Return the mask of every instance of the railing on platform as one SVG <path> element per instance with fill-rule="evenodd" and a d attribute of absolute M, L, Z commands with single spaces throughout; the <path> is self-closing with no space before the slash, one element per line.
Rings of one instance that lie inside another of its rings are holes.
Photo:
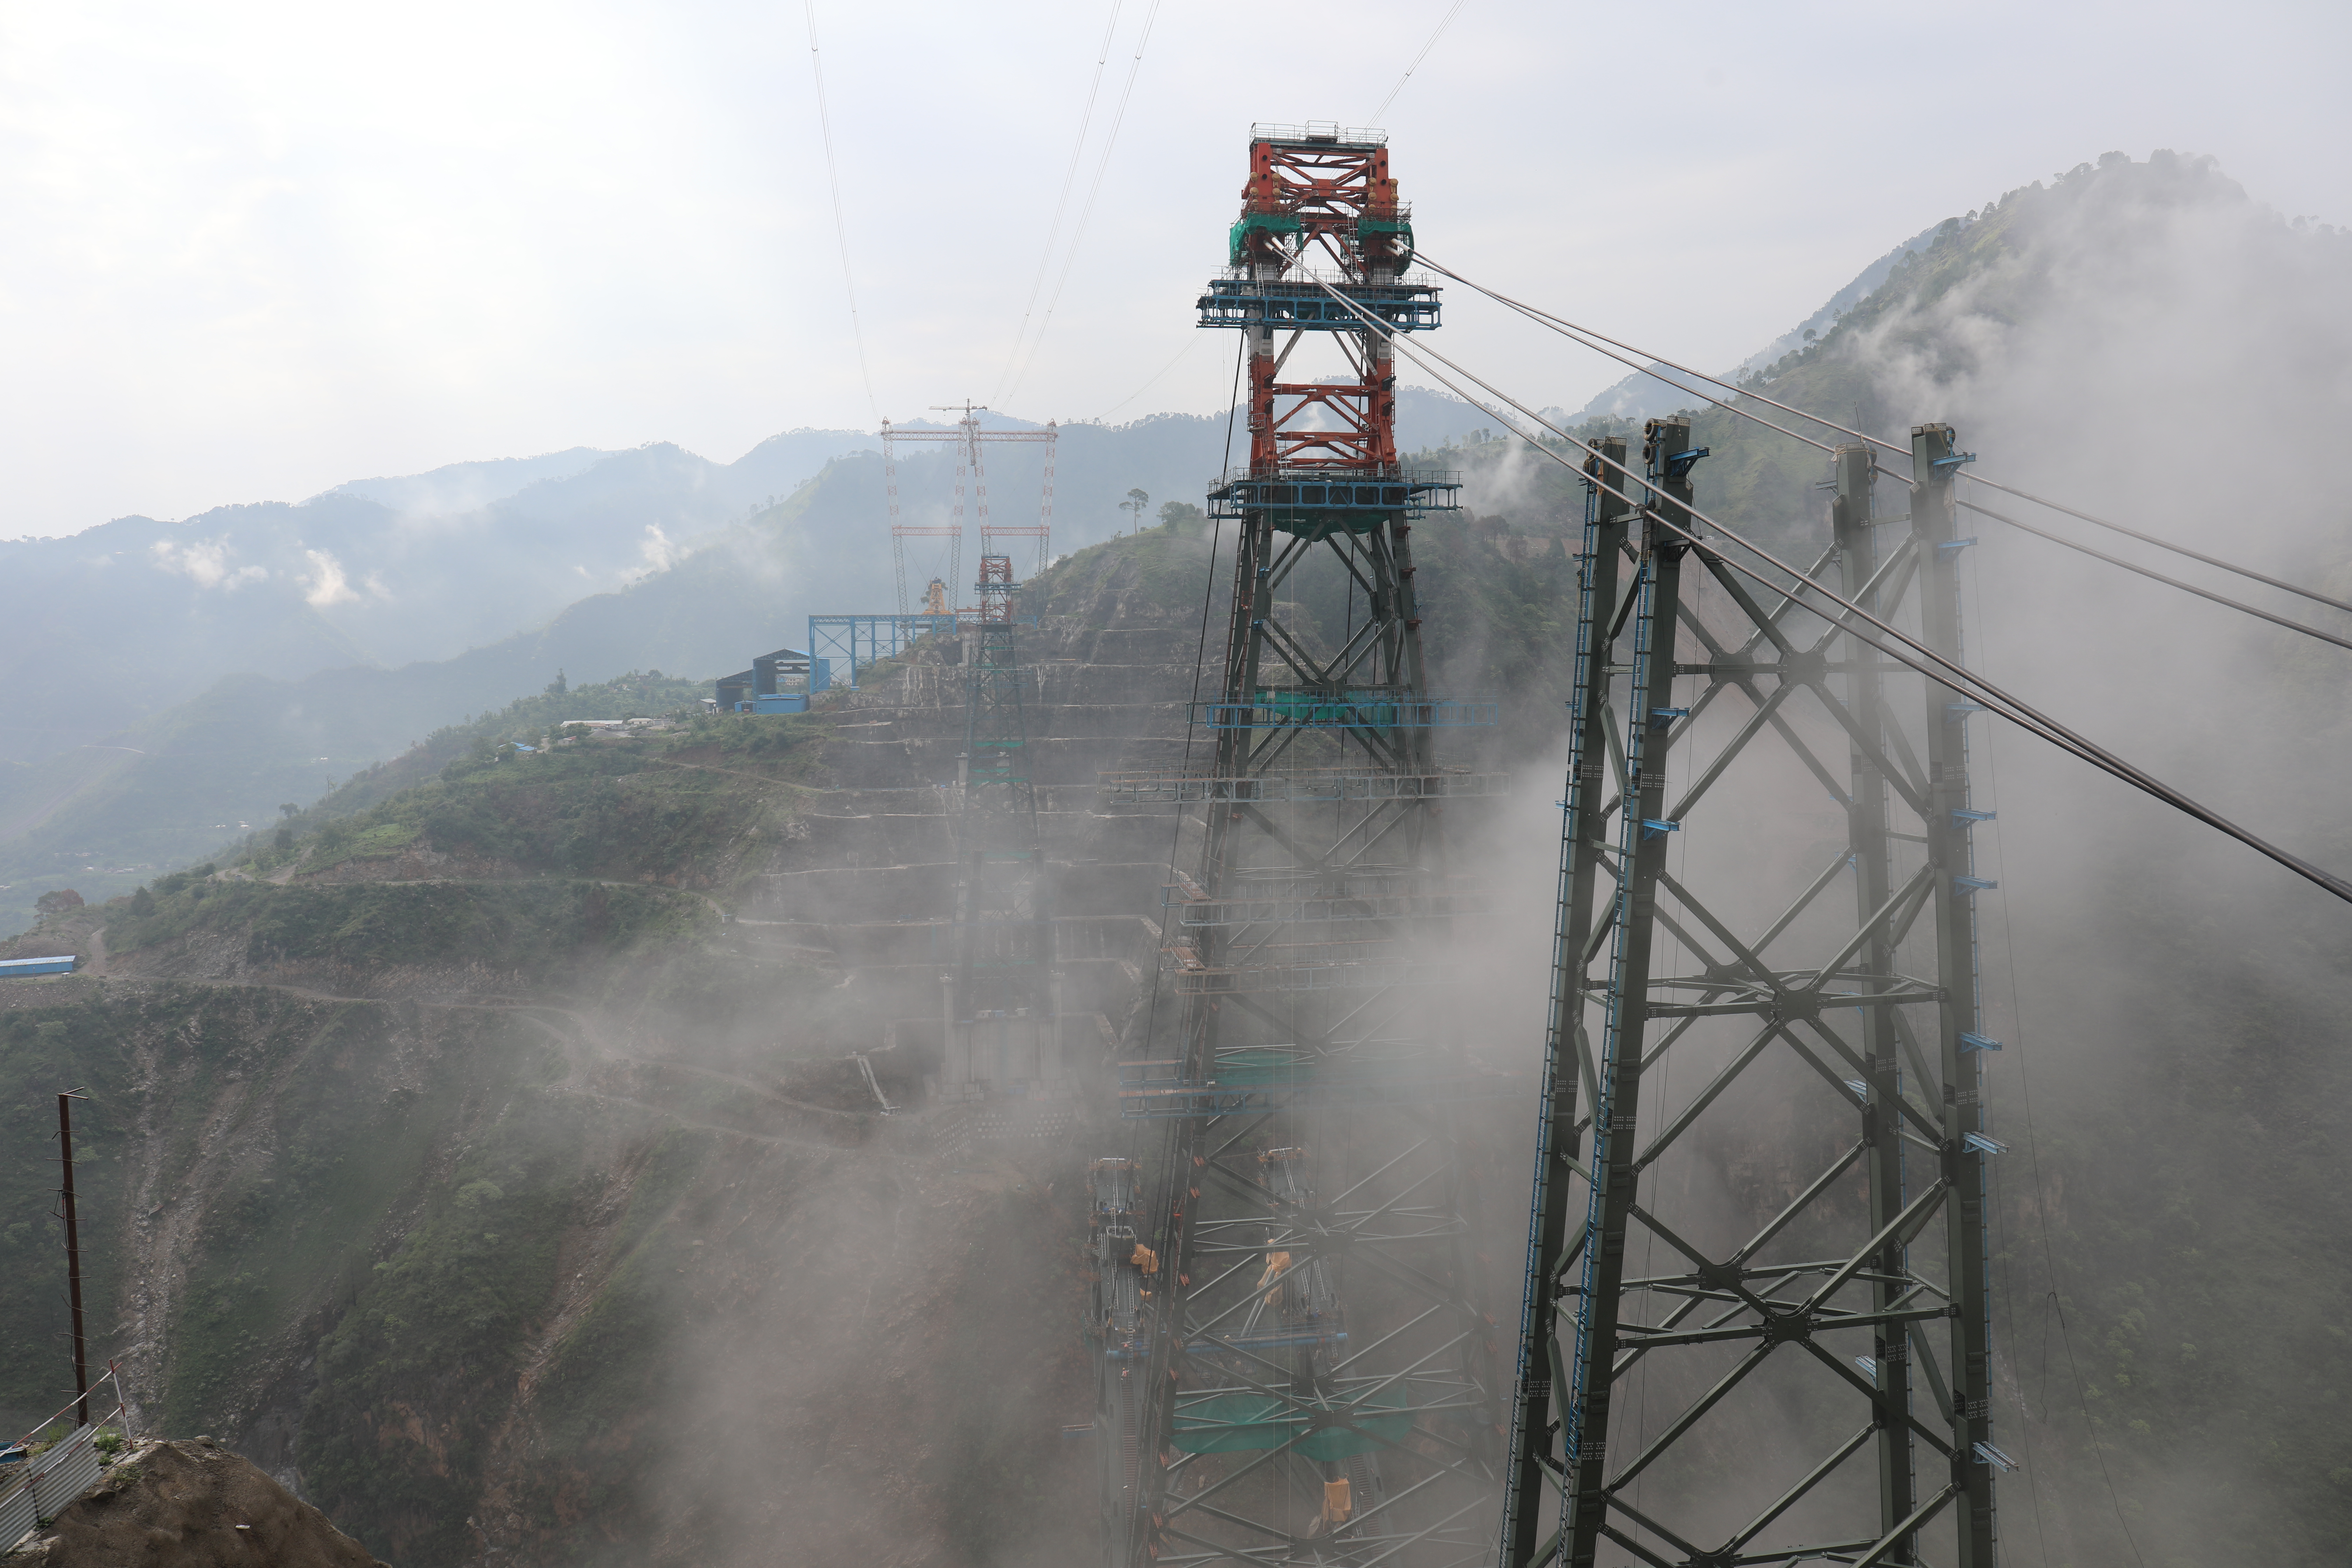
<path fill-rule="evenodd" d="M 1344 128 L 1335 121 L 1310 121 L 1299 125 L 1254 121 L 1249 134 L 1252 142 L 1296 142 L 1315 145 L 1329 144 L 1344 147 L 1376 147 L 1387 144 L 1385 129 L 1367 127 Z"/>
<path fill-rule="evenodd" d="M 1172 971 L 1178 994 L 1213 995 L 1279 992 L 1314 992 L 1350 988 L 1384 989 L 1402 985 L 1439 985 L 1457 983 L 1462 977 L 1454 963 L 1404 960 L 1351 959 L 1336 961 L 1240 965 L 1229 967 L 1188 964 Z"/>
<path fill-rule="evenodd" d="M 1499 722 L 1499 702 L 1489 698 L 1433 698 L 1368 692 L 1321 693 L 1276 689 L 1260 691 L 1248 702 L 1201 701 L 1202 722 L 1211 730 L 1270 730 L 1300 728 L 1342 730 L 1428 729 L 1491 726 Z"/>
<path fill-rule="evenodd" d="M 1236 468 L 1213 481 L 1207 492 L 1211 518 L 1235 519 L 1255 510 L 1266 513 L 1279 523 L 1362 529 L 1371 527 L 1401 510 L 1410 517 L 1433 510 L 1459 510 L 1460 473 L 1452 470 L 1402 468 L 1367 472 L 1342 460 L 1327 467 L 1294 462 L 1268 474 Z"/>
<path fill-rule="evenodd" d="M 1493 911 L 1493 899 L 1485 891 L 1431 893 L 1401 892 L 1368 895 L 1285 895 L 1192 900 L 1172 884 L 1162 889 L 1164 906 L 1175 908 L 1178 924 L 1187 928 L 1270 923 L 1433 920 L 1487 915 Z"/>
<path fill-rule="evenodd" d="M 1441 324 L 1436 286 L 1425 280 L 1370 283 L 1356 280 L 1338 281 L 1328 286 L 1317 281 L 1260 279 L 1243 276 L 1211 279 L 1208 291 L 1195 301 L 1202 328 L 1265 326 L 1295 330 L 1359 331 L 1366 315 L 1396 331 L 1426 331 Z"/>
<path fill-rule="evenodd" d="M 991 617 L 975 609 L 940 613 L 813 615 L 808 617 L 810 653 L 828 664 L 832 679 L 855 689 L 858 671 L 875 663 L 899 657 L 926 636 L 956 636 L 963 629 L 990 624 L 1038 625 L 1036 616 Z"/>
<path fill-rule="evenodd" d="M 1511 774 L 1456 769 L 1424 774 L 1382 773 L 1362 769 L 1321 769 L 1246 775 L 1229 775 L 1190 772 L 1180 768 L 1102 771 L 1099 786 L 1108 804 L 1184 805 L 1225 802 L 1274 804 L 1498 796 L 1507 793 Z"/>
<path fill-rule="evenodd" d="M 1131 1060 L 1120 1063 L 1117 1097 L 1122 1120 L 1155 1120 L 1253 1113 L 1278 1109 L 1305 1110 L 1329 1104 L 1431 1104 L 1518 1098 L 1531 1087 L 1482 1064 L 1465 1060 L 1456 1048 L 1382 1041 L 1378 1047 L 1322 1056 L 1299 1047 L 1259 1047 L 1221 1052 L 1206 1081 L 1185 1081 L 1178 1058 Z"/>

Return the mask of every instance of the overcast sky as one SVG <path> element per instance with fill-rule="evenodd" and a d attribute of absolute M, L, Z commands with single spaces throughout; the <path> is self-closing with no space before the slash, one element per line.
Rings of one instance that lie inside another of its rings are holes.
<path fill-rule="evenodd" d="M 1192 327 L 1198 286 L 1222 261 L 1253 121 L 1368 122 L 1454 0 L 1360 0 L 1339 10 L 1170 0 L 1068 4 L 815 5 L 871 399 L 853 338 L 801 4 L 120 5 L 0 0 L 0 536 L 67 533 L 128 511 L 178 518 L 227 501 L 298 499 L 345 479 L 567 447 L 672 440 L 720 461 L 789 426 L 863 426 L 968 396 L 1037 419 L 1223 409 L 1233 337 Z M 2352 9 L 2339 4 L 1690 4 L 1666 10 L 1467 0 L 1380 120 L 1428 254 L 1664 353 L 1726 366 L 1787 329 L 1896 239 L 2108 150 L 2204 152 L 2281 213 L 2352 223 L 2352 163 L 2345 160 Z M 1579 404 L 1619 372 L 1455 298 L 1443 346 L 1534 402 Z M 1059 239 L 1046 243 L 1108 26 L 1108 60 Z M 1041 266 L 1031 333 L 1059 300 L 1026 370 L 1005 374 Z M 1069 232 L 1103 176 L 1073 258 Z"/>

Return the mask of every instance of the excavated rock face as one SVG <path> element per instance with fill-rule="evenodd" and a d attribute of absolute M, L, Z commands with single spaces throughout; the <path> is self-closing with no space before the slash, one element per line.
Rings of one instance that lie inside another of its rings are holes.
<path fill-rule="evenodd" d="M 5 1558 L 8 1568 L 384 1568 L 365 1549 L 254 1465 L 205 1436 L 191 1440 L 155 1442 L 139 1447 L 25 1550 Z"/>

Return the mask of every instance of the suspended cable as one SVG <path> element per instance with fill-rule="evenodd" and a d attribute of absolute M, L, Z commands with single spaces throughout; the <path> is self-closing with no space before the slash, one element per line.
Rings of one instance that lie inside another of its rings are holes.
<path fill-rule="evenodd" d="M 1467 4 L 1469 0 L 1455 0 L 1453 5 L 1394 86 L 1363 123 L 1368 126 L 1377 126 L 1381 118 L 1394 100 L 1453 22 Z"/>
<path fill-rule="evenodd" d="M 1764 418 L 1751 410 L 1739 407 L 1736 402 L 1717 397 L 1697 388 L 1682 386 L 1671 382 L 1664 382 L 1679 391 L 1759 424 L 1826 454 L 1834 454 L 1835 447 Z M 1605 346 L 1600 342 L 1588 340 L 1578 332 L 1546 321 L 1579 344 L 1663 382 L 1664 378 L 1656 376 L 1654 369 L 1664 362 L 1654 361 L 1645 363 L 1638 358 Z"/>
<path fill-rule="evenodd" d="M 1594 330 L 1573 323 L 1478 284 L 1417 251 L 1415 259 L 1423 265 L 1583 344 L 1606 353 L 1586 339 L 1598 340 L 1649 360 L 1643 373 L 1655 374 L 1654 366 L 1663 366 L 1844 435 L 1879 449 L 1909 458 L 1908 448 L 1848 427 L 1680 363 L 1654 355 Z M 2340 600 L 1973 473 L 1964 471 L 1961 478 L 2214 567 L 2350 614 L 2352 603 Z M 1679 386 L 1738 415 L 1817 447 L 1822 446 L 1741 407 Z M 1888 469 L 1890 476 L 1909 482 L 1908 477 Z"/>
<path fill-rule="evenodd" d="M 1644 500 L 1610 484 L 1535 437 L 1515 431 L 1532 447 L 1629 505 L 1666 531 L 1706 551 L 1710 557 L 1931 680 L 1951 688 L 2068 753 L 2215 828 L 2350 904 L 2352 885 L 2247 830 L 2038 710 L 1990 680 L 1937 653 L 1695 507 L 1680 510 L 1803 587 L 1810 589 L 1918 657 L 1915 658 L 1828 616 L 1780 582 L 1712 550 L 1696 535 L 1663 519 Z M 1559 428 L 1519 402 L 1436 352 L 1415 345 L 1326 283 L 1325 291 L 1466 402 L 1475 400 L 1431 366 L 1431 359 L 1448 366 L 1538 426 L 1625 477 L 1626 481 L 1646 493 L 1648 481 L 1624 463 Z"/>
<path fill-rule="evenodd" d="M 2352 650 L 2352 640 L 2263 610 L 2169 576 L 1964 500 L 1956 503 L 1962 508 L 2150 579 L 2347 650 Z"/>
<path fill-rule="evenodd" d="M 1153 0 L 1139 35 L 1129 74 L 1107 136 L 1089 192 L 1074 228 L 1056 285 L 1019 371 L 1004 393 L 1008 401 L 1024 379 L 1047 331 L 1079 253 L 1082 237 L 1100 192 L 1136 83 L 1144 52 L 1161 0 Z"/>
<path fill-rule="evenodd" d="M 1172 358 L 1134 392 L 1095 416 L 1092 422 L 1099 424 L 1108 418 L 1109 415 L 1127 405 L 1162 379 L 1202 340 L 1197 331 L 1187 342 L 1187 346 Z"/>
<path fill-rule="evenodd" d="M 1975 475 L 1964 472 L 1963 477 L 1995 489 L 2174 552 L 2347 613 L 2352 613 L 2352 604 L 2289 583 L 2112 521 L 2097 518 L 2067 506 Z"/>
<path fill-rule="evenodd" d="M 991 401 L 999 402 L 1005 390 L 1004 380 L 1012 374 L 1052 260 L 1055 240 L 1058 236 L 1079 165 L 1123 0 L 1115 0 L 1097 52 L 1098 57 L 1062 186 L 1044 245 L 1039 266 L 1013 345 Z"/>
<path fill-rule="evenodd" d="M 833 139 L 830 131 L 829 108 L 824 81 L 813 0 L 803 0 L 823 141 L 826 158 L 836 234 L 860 371 L 871 414 L 877 419 L 881 418 L 872 383 L 856 301 Z"/>
<path fill-rule="evenodd" d="M 2252 606 L 2137 564 L 1971 502 L 1961 501 L 1958 504 L 1986 516 L 2102 561 L 2226 606 L 2347 649 L 2352 651 L 2352 641 Z M 1683 391 L 1717 407 L 1747 419 L 1824 453 L 1833 453 L 1836 448 L 1766 418 L 1749 409 L 1739 407 L 1736 402 L 1715 396 L 1696 388 L 1677 386 L 1677 391 Z M 1590 341 L 1581 329 L 1569 329 L 1555 322 L 1554 326 L 1572 341 L 1646 374 L 1654 374 L 1652 365 L 1665 365 L 1666 362 L 1654 360 L 1647 365 L 1631 354 L 1621 353 L 1596 341 Z M 2242 569 L 2229 568 L 2256 579 L 2352 612 L 2352 605 L 2347 605 Z M 1876 471 L 1905 484 L 1912 482 L 1909 476 L 1873 464 Z M 2227 563 L 2184 550 L 2184 553 L 2227 567 Z M 1697 378 L 1716 385 L 1727 384 L 1706 377 Z M 1431 264 L 1439 271 L 1445 272 L 1445 268 Z M 1873 442 L 1875 446 L 1885 447 L 1885 442 Z M 1995 485 L 1991 488 L 2006 490 L 2006 487 Z M 1446 271 L 1448 277 L 1459 276 Z M 1786 406 L 1774 403 L 1775 407 Z"/>
<path fill-rule="evenodd" d="M 1907 449 L 1850 429 L 1836 423 L 1675 362 L 1667 360 L 1592 329 L 1575 324 L 1474 281 L 1431 259 L 1425 252 L 1415 250 L 1415 261 L 1517 311 L 1528 318 L 1574 339 L 1592 338 L 1641 356 L 1650 363 L 1641 367 L 1645 374 L 1654 374 L 1654 367 L 1663 366 L 1823 426 L 1880 448 L 1907 457 Z M 1730 405 L 1721 405 L 1761 423 L 1761 417 Z"/>
<path fill-rule="evenodd" d="M 2101 771 L 2232 838 L 2347 903 L 2352 903 L 2352 884 L 2273 844 L 2051 719 L 1991 683 L 1941 658 L 1739 536 L 1710 521 L 1725 537 L 1872 624 L 1938 665 L 1946 673 L 1932 671 L 1885 644 L 1843 626 L 1843 631 L 1936 682 L 1961 690 L 1990 710 Z M 1770 577 L 1718 554 L 1715 558 L 1779 596 L 1826 620 L 1832 618 Z M 1658 518 L 1660 527 L 1704 549 L 1700 537 Z"/>
<path fill-rule="evenodd" d="M 2196 595 L 2351 650 L 2352 641 L 2254 607 L 2114 556 L 1986 508 L 1964 501 L 1957 503 L 1972 510 L 2066 547 Z M 1835 448 L 1761 416 L 1732 401 L 1715 396 L 1696 388 L 1676 386 L 1677 390 L 1685 392 L 1709 404 L 1753 422 L 1824 453 L 1833 453 Z M 1654 361 L 1645 365 L 1634 357 L 1587 339 L 1580 330 L 1561 328 L 1562 333 L 1580 344 L 1646 374 L 1655 374 L 1650 364 L 1664 365 L 1666 362 Z M 1911 482 L 1909 476 L 1874 465 L 1874 470 L 1906 485 Z M 2282 587 L 2292 587 L 2251 573 L 2246 574 Z M 2331 605 L 2338 603 L 2320 595 L 2305 595 Z M 1701 377 L 1711 384 L 1721 385 L 1726 384 Z M 2352 605 L 2337 606 L 2352 612 Z M 1449 277 L 1457 276 L 1447 271 Z"/>

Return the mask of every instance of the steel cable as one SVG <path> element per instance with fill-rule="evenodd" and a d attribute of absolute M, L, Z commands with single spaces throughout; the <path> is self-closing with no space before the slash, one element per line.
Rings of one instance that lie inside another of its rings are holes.
<path fill-rule="evenodd" d="M 2008 525 L 2180 590 L 2328 643 L 2352 650 L 2352 640 L 2338 637 L 2304 623 L 2284 617 L 2137 564 L 1972 502 L 1962 501 L 1958 504 Z M 1726 411 L 1753 422 L 1824 453 L 1833 454 L 1835 448 L 1761 416 L 1732 401 L 1717 397 L 1696 388 L 1677 386 L 1677 390 L 1685 392 Z M 1634 357 L 1586 339 L 1580 331 L 1562 329 L 1562 334 L 1584 346 L 1646 374 L 1655 374 L 1652 368 Z M 2230 567 L 2244 575 L 2304 595 L 2319 602 L 2352 611 L 2352 605 L 2345 605 L 2243 569 Z M 1908 476 L 1873 462 L 1874 471 L 1906 484 L 1913 482 Z M 2227 568 L 2227 563 L 2183 549 L 2181 552 Z M 2018 493 L 1987 480 L 1979 480 L 2008 493 Z M 1874 446 L 1893 449 L 1887 443 L 1873 441 Z M 1665 365 L 1665 361 L 1652 361 L 1654 364 Z M 1433 263 L 1433 269 L 1445 271 Z M 1963 475 L 1974 480 L 1976 476 Z M 2135 533 L 2134 537 L 2149 537 Z M 2053 507 L 2055 503 L 2041 502 Z M 1447 271 L 1449 277 L 1458 276 Z"/>
<path fill-rule="evenodd" d="M 1968 501 L 1956 502 L 1960 507 L 2108 563 L 2235 610 L 2352 651 L 2352 640 L 2255 607 L 2107 553 L 2088 545 Z"/>
<path fill-rule="evenodd" d="M 1990 681 L 1940 655 L 1696 508 L 1683 508 L 1688 515 L 1775 569 L 1937 667 L 1935 670 L 1844 624 L 1839 629 L 1931 680 L 1975 698 L 1981 705 L 2075 757 L 2233 838 L 2347 902 L 2352 904 L 2352 885 L 2251 832 L 2052 719 Z M 1646 480 L 1627 466 L 1556 426 L 1507 394 L 1434 351 L 1418 347 L 1326 283 L 1323 289 L 1465 401 L 1477 401 L 1429 365 L 1430 359 L 1444 363 L 1539 426 L 1646 490 Z M 1630 505 L 1661 527 L 1706 551 L 1700 537 L 1663 519 L 1644 501 L 1589 472 L 1538 439 L 1516 432 L 1539 451 Z M 1713 551 L 1706 553 L 1780 596 L 1834 625 L 1840 624 L 1781 583 Z"/>
<path fill-rule="evenodd" d="M 1655 374 L 1653 366 L 1662 366 L 1826 427 L 1882 450 L 1909 458 L 1908 448 L 1851 428 L 1643 350 L 1590 328 L 1572 323 L 1467 279 L 1417 251 L 1416 261 L 1597 352 L 1606 353 L 1592 339 L 1649 360 L 1648 365 L 1635 365 L 1644 374 Z M 2352 603 L 2330 596 L 1973 473 L 1963 473 L 1961 478 L 2092 524 L 2347 613 L 2352 613 Z M 1828 447 L 1770 422 L 1748 410 L 1689 388 L 1680 388 L 1736 414 L 1826 451 Z M 1634 363 L 1618 353 L 1609 355 L 1622 363 Z M 1886 469 L 1894 478 L 1908 479 Z"/>
<path fill-rule="evenodd" d="M 1400 79 L 1364 123 L 1369 127 L 1376 127 L 1381 116 L 1404 89 L 1412 74 L 1416 71 L 1456 17 L 1467 4 L 1469 0 L 1455 0 Z"/>
<path fill-rule="evenodd" d="M 990 401 L 1000 401 L 1006 389 L 1003 383 L 1012 374 L 1028 333 L 1028 327 L 1052 259 L 1055 240 L 1058 236 L 1082 156 L 1117 24 L 1125 0 L 1115 0 L 1098 49 L 1098 58 L 1055 212 L 1048 229 L 1039 267 L 1010 353 Z"/>
<path fill-rule="evenodd" d="M 1152 0 L 1139 34 L 1129 74 L 1104 142 L 1101 155 L 1086 201 L 1074 226 L 1056 286 L 1019 369 L 1004 391 L 1008 400 L 1025 380 L 1071 276 L 1091 214 L 1096 205 L 1140 69 L 1141 62 L 1161 0 Z"/>
<path fill-rule="evenodd" d="M 830 131 L 829 105 L 823 76 L 813 0 L 803 0 L 823 141 L 825 153 L 837 238 L 856 346 L 871 413 L 879 420 L 878 402 L 874 394 L 856 301 L 833 139 Z"/>

